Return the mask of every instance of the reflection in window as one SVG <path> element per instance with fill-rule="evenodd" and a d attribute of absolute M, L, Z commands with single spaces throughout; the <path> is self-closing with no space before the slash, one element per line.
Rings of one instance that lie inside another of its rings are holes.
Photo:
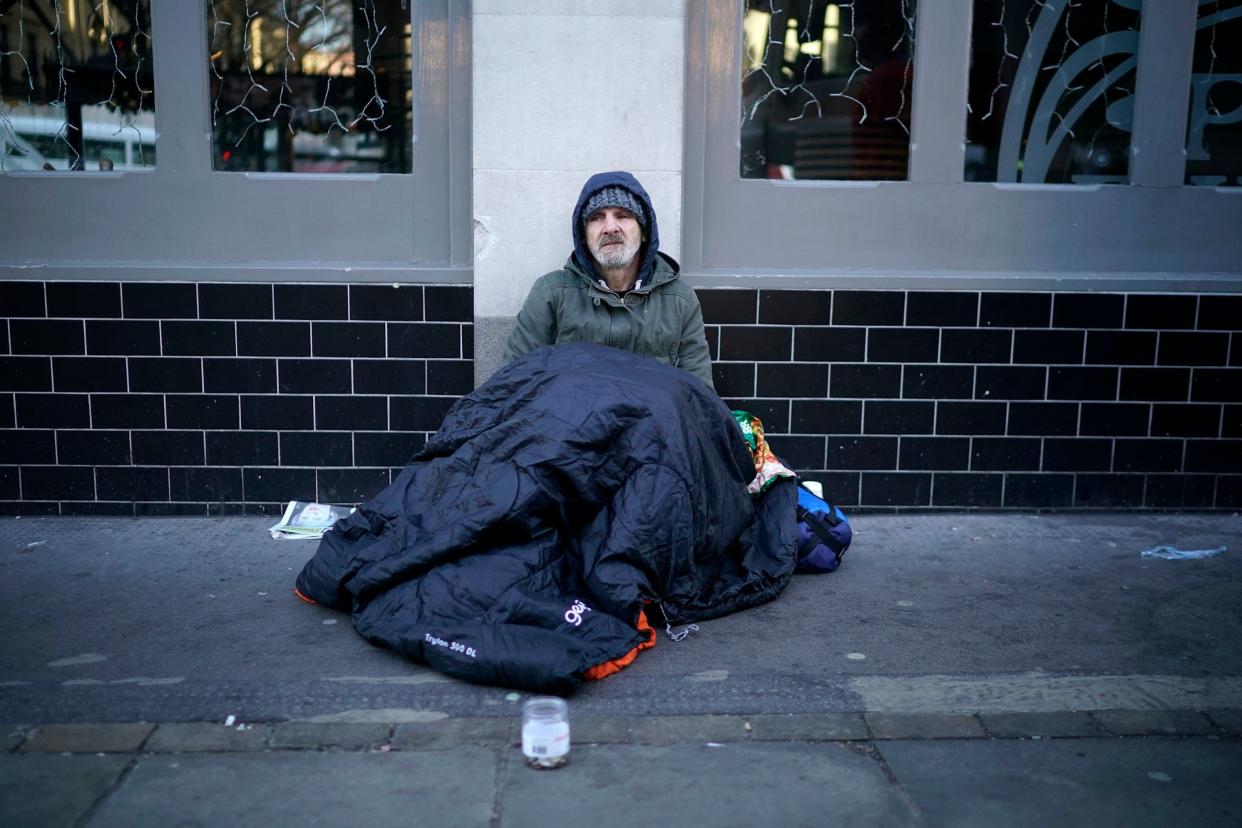
<path fill-rule="evenodd" d="M 209 0 L 207 12 L 211 85 L 214 166 L 215 170 L 351 173 L 411 173 L 411 34 L 409 0 Z"/>
<path fill-rule="evenodd" d="M 1127 183 L 1137 58 L 1140 0 L 1101 0 L 1092 3 L 1067 0 L 975 0 L 972 33 L 965 171 L 965 180 L 1035 183 Z"/>
<path fill-rule="evenodd" d="M 1191 79 L 1190 110 L 1186 147 L 1186 183 L 1194 185 L 1223 186 L 1239 186 L 1242 173 L 1242 0 L 1200 0 Z"/>
<path fill-rule="evenodd" d="M 854 0 L 844 3 L 815 0 L 746 0 L 742 31 L 744 52 L 742 71 L 741 177 L 842 180 L 903 180 L 907 177 L 913 74 L 915 0 Z"/>
<path fill-rule="evenodd" d="M 149 0 L 0 0 L 0 171 L 47 170 L 133 170 L 155 167 L 154 91 Z"/>

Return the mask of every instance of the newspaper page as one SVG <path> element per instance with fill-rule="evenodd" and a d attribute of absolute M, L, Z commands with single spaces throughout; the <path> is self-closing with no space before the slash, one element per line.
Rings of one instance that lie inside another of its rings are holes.
<path fill-rule="evenodd" d="M 279 522 L 272 526 L 269 531 L 274 539 L 318 539 L 340 519 L 356 511 L 353 507 L 337 506 L 312 502 L 290 501 L 287 506 Z"/>

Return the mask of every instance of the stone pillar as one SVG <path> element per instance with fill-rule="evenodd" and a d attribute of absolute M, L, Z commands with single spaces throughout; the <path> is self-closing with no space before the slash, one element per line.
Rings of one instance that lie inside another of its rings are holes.
<path fill-rule="evenodd" d="M 661 248 L 677 259 L 680 252 L 684 99 L 684 0 L 612 0 L 584 3 L 573 0 L 475 0 L 473 7 L 473 176 L 476 384 L 498 369 L 504 342 L 528 290 L 538 276 L 562 266 L 572 249 L 569 218 L 582 183 L 595 172 L 620 168 L 634 173 L 650 193 L 659 219 Z"/>

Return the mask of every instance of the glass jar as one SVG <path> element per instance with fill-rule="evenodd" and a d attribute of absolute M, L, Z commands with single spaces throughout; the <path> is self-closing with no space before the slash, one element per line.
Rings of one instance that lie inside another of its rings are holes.
<path fill-rule="evenodd" d="M 529 699 L 524 703 L 522 713 L 522 751 L 529 766 L 539 769 L 550 769 L 559 767 L 567 763 L 570 746 L 570 729 L 567 703 L 563 699 L 549 696 L 537 696 Z"/>

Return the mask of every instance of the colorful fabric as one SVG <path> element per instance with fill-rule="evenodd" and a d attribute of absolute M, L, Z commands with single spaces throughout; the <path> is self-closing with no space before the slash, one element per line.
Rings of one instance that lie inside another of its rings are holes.
<path fill-rule="evenodd" d="M 731 414 L 739 426 L 751 452 L 755 467 L 756 476 L 748 485 L 747 490 L 752 494 L 759 494 L 766 490 L 778 478 L 793 478 L 797 476 L 795 472 L 786 467 L 771 451 L 766 441 L 761 420 L 749 412 L 741 410 L 732 410 Z"/>

